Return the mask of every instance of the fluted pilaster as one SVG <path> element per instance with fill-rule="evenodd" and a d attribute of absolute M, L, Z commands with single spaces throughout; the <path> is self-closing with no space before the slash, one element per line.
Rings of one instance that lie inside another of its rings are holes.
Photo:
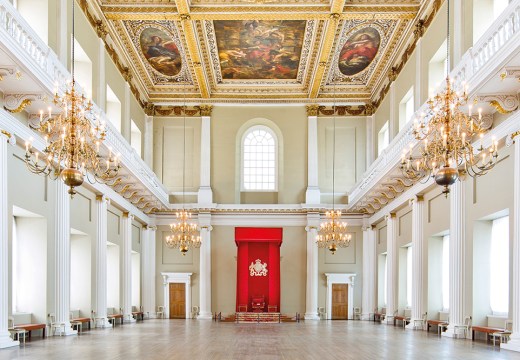
<path fill-rule="evenodd" d="M 397 221 L 395 213 L 392 213 L 387 216 L 387 264 L 388 267 L 387 272 L 387 296 L 386 317 L 387 323 L 393 323 L 394 313 L 398 308 L 398 258 L 397 235 Z"/>
<path fill-rule="evenodd" d="M 131 322 L 135 321 L 132 315 L 132 268 L 131 264 L 132 260 L 132 224 L 133 216 L 127 213 L 123 213 L 122 226 L 122 235 L 121 260 L 121 270 L 120 274 L 121 278 L 121 290 L 122 308 L 125 322 Z"/>

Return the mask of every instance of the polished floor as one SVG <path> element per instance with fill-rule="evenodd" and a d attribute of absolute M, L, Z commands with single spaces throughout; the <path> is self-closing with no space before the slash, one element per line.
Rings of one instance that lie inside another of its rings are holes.
<path fill-rule="evenodd" d="M 35 337 L 23 347 L 0 350 L 0 359 L 93 359 L 97 360 L 114 359 L 291 359 L 299 360 L 306 359 L 326 360 L 331 359 L 466 359 L 520 359 L 520 354 L 500 349 L 482 341 L 456 340 L 437 336 L 435 332 L 413 331 L 391 326 L 361 321 L 330 321 L 276 324 L 250 324 L 216 323 L 209 321 L 185 320 L 146 320 L 142 322 L 106 329 L 93 329 L 76 336 L 41 338 Z"/>

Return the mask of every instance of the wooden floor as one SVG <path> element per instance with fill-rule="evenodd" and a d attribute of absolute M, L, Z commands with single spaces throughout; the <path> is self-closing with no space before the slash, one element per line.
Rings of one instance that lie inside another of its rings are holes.
<path fill-rule="evenodd" d="M 93 359 L 97 360 L 112 359 L 130 360 L 135 359 L 312 359 L 320 360 L 335 359 L 377 360 L 390 359 L 520 359 L 520 354 L 500 349 L 479 341 L 457 340 L 437 336 L 435 332 L 413 331 L 391 326 L 362 321 L 332 321 L 274 324 L 238 324 L 191 320 L 145 320 L 145 321 L 107 329 L 95 329 L 83 332 L 78 336 L 41 338 L 35 337 L 23 347 L 0 350 L 0 359 Z"/>

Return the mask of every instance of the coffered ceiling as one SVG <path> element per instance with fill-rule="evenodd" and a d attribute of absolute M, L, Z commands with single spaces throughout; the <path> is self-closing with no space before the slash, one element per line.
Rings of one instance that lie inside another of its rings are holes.
<path fill-rule="evenodd" d="M 82 0 L 82 7 L 101 36 L 143 104 L 167 105 L 187 96 L 187 102 L 250 102 L 297 102 L 306 103 L 331 101 L 333 97 L 344 103 L 363 104 L 378 103 L 384 94 L 389 72 L 403 61 L 403 55 L 415 42 L 414 30 L 434 15 L 442 0 L 385 0 L 181 0 L 98 0 L 90 2 Z"/>

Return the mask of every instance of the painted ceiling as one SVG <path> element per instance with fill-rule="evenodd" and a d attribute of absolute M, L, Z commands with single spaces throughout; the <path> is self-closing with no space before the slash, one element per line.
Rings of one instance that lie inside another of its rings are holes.
<path fill-rule="evenodd" d="M 107 44 L 111 54 L 120 65 L 136 94 L 144 104 L 168 105 L 186 97 L 188 102 L 297 102 L 306 103 L 330 101 L 334 98 L 344 103 L 361 104 L 376 104 L 384 95 L 386 81 L 415 41 L 418 26 L 435 13 L 442 0 L 283 0 L 104 0 L 88 1 L 82 0 L 82 8 Z"/>

